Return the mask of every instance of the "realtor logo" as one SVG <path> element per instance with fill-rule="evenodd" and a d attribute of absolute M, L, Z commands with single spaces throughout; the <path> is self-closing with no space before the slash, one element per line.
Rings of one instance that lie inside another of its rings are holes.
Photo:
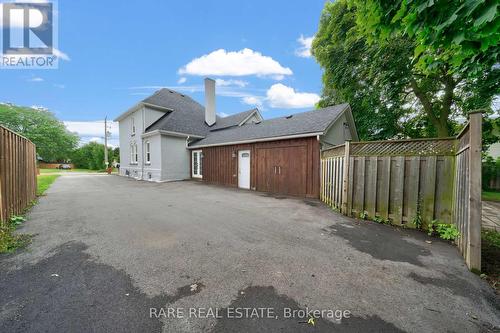
<path fill-rule="evenodd" d="M 21 2 L 5 2 L 1 4 L 2 6 L 2 57 L 0 63 L 0 68 L 22 68 L 26 69 L 47 68 L 57 68 L 57 58 L 54 53 L 56 49 L 56 39 L 54 15 L 54 3 L 50 2 L 37 3 Z"/>

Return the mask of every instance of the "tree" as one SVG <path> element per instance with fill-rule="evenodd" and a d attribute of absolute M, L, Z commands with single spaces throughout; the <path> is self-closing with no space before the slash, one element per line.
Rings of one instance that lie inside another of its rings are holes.
<path fill-rule="evenodd" d="M 398 78 L 400 72 L 406 71 L 407 64 L 401 54 L 408 54 L 410 49 L 405 40 L 399 40 L 385 48 L 379 48 L 376 44 L 371 45 L 357 32 L 355 11 L 349 8 L 344 0 L 333 3 L 326 3 L 321 17 L 318 31 L 312 45 L 312 52 L 318 62 L 324 68 L 322 98 L 318 105 L 322 107 L 340 103 L 349 102 L 353 111 L 360 139 L 382 139 L 396 136 L 405 130 L 398 120 L 408 112 L 402 106 L 404 102 L 404 96 L 395 92 L 400 90 Z M 392 71 L 383 70 L 388 63 L 394 66 Z M 390 57 L 390 62 L 386 61 Z"/>
<path fill-rule="evenodd" d="M 68 131 L 63 123 L 56 118 L 52 113 L 45 109 L 39 108 L 22 107 L 9 104 L 0 104 L 0 124 L 30 139 L 36 146 L 38 156 L 45 161 L 50 162 L 55 162 L 67 160 L 78 143 L 79 137 L 75 134 Z"/>
<path fill-rule="evenodd" d="M 105 169 L 104 158 L 104 145 L 96 142 L 90 142 L 74 150 L 72 156 L 71 161 L 76 167 L 81 168 L 95 170 L 100 170 Z M 119 152 L 118 148 L 113 149 L 108 147 L 108 158 L 111 163 L 114 159 L 119 160 Z"/>
<path fill-rule="evenodd" d="M 486 64 L 486 61 L 474 71 L 458 70 L 455 63 L 448 59 L 452 51 L 439 49 L 440 54 L 423 51 L 415 29 L 413 34 L 394 29 L 395 33 L 389 33 L 380 27 L 391 9 L 399 4 L 405 4 L 406 8 L 413 6 L 415 2 L 408 3 L 404 0 L 397 2 L 340 0 L 333 3 L 326 3 L 320 21 L 319 30 L 313 43 L 312 52 L 324 70 L 322 105 L 331 103 L 347 102 L 351 104 L 356 121 L 361 130 L 370 129 L 361 134 L 362 139 L 387 138 L 398 136 L 421 137 L 436 136 L 445 137 L 456 133 L 459 126 L 456 120 L 472 109 L 483 108 L 489 109 L 493 98 L 499 91 L 500 83 L 500 68 Z M 429 54 L 440 59 L 425 66 L 429 61 L 415 55 Z M 379 137 L 375 137 L 370 133 L 379 133 Z M 492 57 L 483 55 L 484 60 Z"/>
<path fill-rule="evenodd" d="M 362 32 L 373 42 L 387 41 L 394 37 L 403 35 L 414 39 L 416 43 L 412 62 L 422 71 L 432 73 L 435 69 L 445 65 L 450 73 L 459 73 L 474 76 L 483 72 L 485 67 L 489 67 L 499 62 L 500 18 L 497 9 L 499 5 L 498 1 L 475 0 L 440 0 L 436 1 L 422 0 L 353 0 L 358 9 L 357 19 Z"/>

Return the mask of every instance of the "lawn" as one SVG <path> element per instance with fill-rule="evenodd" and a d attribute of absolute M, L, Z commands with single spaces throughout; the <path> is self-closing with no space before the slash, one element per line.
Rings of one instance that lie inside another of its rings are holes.
<path fill-rule="evenodd" d="M 482 200 L 489 201 L 493 201 L 500 202 L 500 192 L 487 191 L 483 191 L 482 194 Z"/>
<path fill-rule="evenodd" d="M 99 172 L 97 170 L 81 169 L 75 168 L 77 169 L 71 169 L 67 170 L 61 169 L 40 169 L 40 174 L 44 174 L 61 173 L 81 172 L 84 173 L 95 173 Z"/>
<path fill-rule="evenodd" d="M 482 272 L 486 274 L 486 277 L 488 281 L 493 287 L 498 292 L 500 292 L 500 233 L 492 230 L 482 230 Z"/>
<path fill-rule="evenodd" d="M 0 223 L 0 254 L 5 253 L 10 253 L 19 248 L 27 246 L 31 241 L 31 235 L 26 234 L 16 233 L 15 231 L 22 223 L 26 221 L 25 217 L 22 215 L 12 215 L 10 219 L 3 223 Z M 60 175 L 56 174 L 50 175 L 52 174 L 45 175 L 41 175 L 37 176 L 37 196 L 41 196 Z M 33 201 L 33 204 L 37 201 Z"/>
<path fill-rule="evenodd" d="M 50 186 L 59 176 L 60 175 L 46 175 L 42 174 L 37 177 L 37 195 L 39 196 L 44 194 L 44 193 Z"/>

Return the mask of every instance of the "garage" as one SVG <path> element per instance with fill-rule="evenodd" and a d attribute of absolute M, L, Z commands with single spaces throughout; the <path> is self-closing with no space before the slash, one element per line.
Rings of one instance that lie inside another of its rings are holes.
<path fill-rule="evenodd" d="M 249 144 L 212 147 L 205 147 L 200 150 L 203 156 L 202 171 L 202 181 L 209 183 L 244 188 L 270 193 L 304 197 L 318 198 L 319 194 L 319 143 L 316 137 L 298 139 L 263 142 Z M 244 173 L 248 170 L 249 174 L 249 188 L 246 180 L 248 176 Z"/>
<path fill-rule="evenodd" d="M 220 119 L 218 124 L 214 125 L 203 140 L 194 138 L 188 145 L 191 155 L 191 178 L 204 182 L 275 194 L 300 197 L 319 198 L 320 178 L 320 149 L 342 144 L 347 140 L 358 139 L 350 109 L 347 103 L 321 109 L 265 120 L 255 110 Z"/>
<path fill-rule="evenodd" d="M 256 189 L 259 191 L 300 196 L 305 196 L 307 189 L 306 177 L 307 175 L 307 145 L 299 145 L 297 146 L 266 148 L 256 148 L 256 158 L 257 162 L 256 169 Z"/>

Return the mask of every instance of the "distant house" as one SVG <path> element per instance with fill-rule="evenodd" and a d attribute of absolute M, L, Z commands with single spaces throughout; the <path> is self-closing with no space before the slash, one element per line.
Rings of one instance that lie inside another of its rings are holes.
<path fill-rule="evenodd" d="M 205 79 L 205 107 L 183 94 L 167 89 L 162 89 L 138 103 L 117 118 L 119 125 L 120 155 L 120 175 L 144 180 L 159 181 L 169 181 L 195 179 L 210 183 L 274 193 L 312 197 L 319 197 L 319 177 L 320 149 L 344 143 L 348 139 L 358 140 L 356 129 L 349 105 L 344 104 L 272 119 L 264 120 L 258 109 L 253 109 L 222 118 L 216 115 L 215 90 L 215 80 Z"/>

